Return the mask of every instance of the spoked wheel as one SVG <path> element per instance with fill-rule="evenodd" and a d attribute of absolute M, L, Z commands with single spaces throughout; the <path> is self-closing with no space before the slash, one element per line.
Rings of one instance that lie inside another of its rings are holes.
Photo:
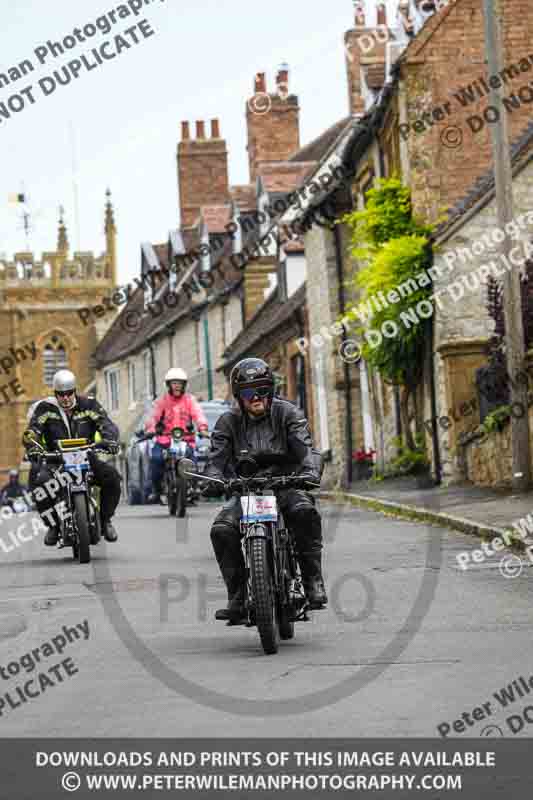
<path fill-rule="evenodd" d="M 90 550 L 90 528 L 86 496 L 81 493 L 72 494 L 73 506 L 73 512 L 75 517 L 78 536 L 78 542 L 73 545 L 73 550 L 80 564 L 89 563 L 91 559 Z"/>
<path fill-rule="evenodd" d="M 274 654 L 278 652 L 280 639 L 280 631 L 278 627 L 277 607 L 268 555 L 268 544 L 265 538 L 255 538 L 250 540 L 250 567 L 255 613 L 255 620 L 265 654 Z"/>
<path fill-rule="evenodd" d="M 186 480 L 182 478 L 178 478 L 176 484 L 176 496 L 177 516 L 181 518 L 185 517 L 186 513 L 187 493 L 187 484 Z"/>

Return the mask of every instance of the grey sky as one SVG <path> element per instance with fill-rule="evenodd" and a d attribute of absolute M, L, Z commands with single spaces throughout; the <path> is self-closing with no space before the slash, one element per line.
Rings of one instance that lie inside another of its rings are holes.
<path fill-rule="evenodd" d="M 302 145 L 349 112 L 342 35 L 353 23 L 353 0 L 337 0 L 333 3 L 275 0 L 266 3 L 224 0 L 154 0 L 136 17 L 121 18 L 108 35 L 101 33 L 41 66 L 33 51 L 49 39 L 57 41 L 120 5 L 118 1 L 19 0 L 3 8 L 0 74 L 29 57 L 36 68 L 33 73 L 0 90 L 0 104 L 25 87 L 33 84 L 36 102 L 5 121 L 0 115 L 0 251 L 10 256 L 25 245 L 16 210 L 7 206 L 7 194 L 19 191 L 24 180 L 36 218 L 30 246 L 38 253 L 55 248 L 59 204 L 65 205 L 71 247 L 77 249 L 72 183 L 72 138 L 77 152 L 81 239 L 81 249 L 103 250 L 103 214 L 106 186 L 112 189 L 119 239 L 119 280 L 124 283 L 139 271 L 139 245 L 142 240 L 164 241 L 170 228 L 178 224 L 176 152 L 181 120 L 220 118 L 222 134 L 229 144 L 231 184 L 248 182 L 244 101 L 252 95 L 254 73 L 265 70 L 271 87 L 278 64 L 286 60 L 291 67 L 290 89 L 300 97 Z M 39 79 L 145 18 L 156 33 L 128 50 L 90 72 L 82 69 L 77 80 L 45 97 L 37 85 Z M 72 121 L 74 138 L 69 131 Z"/>

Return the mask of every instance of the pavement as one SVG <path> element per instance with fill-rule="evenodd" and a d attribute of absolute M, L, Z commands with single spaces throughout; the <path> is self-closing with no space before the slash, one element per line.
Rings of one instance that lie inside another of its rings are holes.
<path fill-rule="evenodd" d="M 490 539 L 501 535 L 506 530 L 512 529 L 513 523 L 533 512 L 533 492 L 515 495 L 512 491 L 485 488 L 467 484 L 446 487 L 440 486 L 423 490 L 416 487 L 414 479 L 409 477 L 378 482 L 362 481 L 353 483 L 347 491 L 323 493 L 324 498 L 333 499 L 399 517 L 444 525 L 452 529 Z"/>
<path fill-rule="evenodd" d="M 4 737 L 168 736 L 209 737 L 373 737 L 439 737 L 439 727 L 449 736 L 531 735 L 526 697 L 515 693 L 504 708 L 501 689 L 522 675 L 527 681 L 533 672 L 530 563 L 514 575 L 504 575 L 494 557 L 463 572 L 457 564 L 457 552 L 474 547 L 473 537 L 436 525 L 391 518 L 368 509 L 321 501 L 325 546 L 325 574 L 329 597 L 328 609 L 313 613 L 309 622 L 296 623 L 295 639 L 283 642 L 277 655 L 264 656 L 256 629 L 230 628 L 214 620 L 214 611 L 226 600 L 208 534 L 218 506 L 201 502 L 185 520 L 171 519 L 163 506 L 121 507 L 115 520 L 119 542 L 93 547 L 91 564 L 77 565 L 68 551 L 43 547 L 42 536 L 19 535 L 30 516 L 0 523 L 0 536 L 7 546 L 0 554 L 0 724 Z M 23 700 L 17 689 L 26 686 L 31 696 Z M 484 702 L 490 709 L 471 715 Z M 451 727 L 467 711 L 467 721 Z"/>

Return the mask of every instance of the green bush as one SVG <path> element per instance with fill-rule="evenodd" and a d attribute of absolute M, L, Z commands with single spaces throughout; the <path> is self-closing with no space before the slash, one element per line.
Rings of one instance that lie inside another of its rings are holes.
<path fill-rule="evenodd" d="M 495 431 L 502 431 L 511 416 L 511 407 L 508 405 L 502 405 L 487 415 L 483 423 L 478 427 L 482 432 L 489 434 Z"/>

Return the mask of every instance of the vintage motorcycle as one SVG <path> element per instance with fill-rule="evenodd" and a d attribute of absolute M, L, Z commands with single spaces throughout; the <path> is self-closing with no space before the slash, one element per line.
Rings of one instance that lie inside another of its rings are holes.
<path fill-rule="evenodd" d="M 60 498 L 63 502 L 63 512 L 57 515 L 60 521 L 58 547 L 63 548 L 71 545 L 74 559 L 82 565 L 91 561 L 90 546 L 98 544 L 101 538 L 101 523 L 99 503 L 99 491 L 94 482 L 90 454 L 98 451 L 108 452 L 104 443 L 91 444 L 86 438 L 58 440 L 58 451 L 46 452 L 42 447 L 41 462 L 46 464 L 62 488 Z"/>
<path fill-rule="evenodd" d="M 194 463 L 186 458 L 180 462 L 179 470 L 184 476 L 221 483 L 226 493 L 239 493 L 242 511 L 241 526 L 243 554 L 246 568 L 245 606 L 247 627 L 257 627 L 263 649 L 266 654 L 274 654 L 278 652 L 280 641 L 294 638 L 294 622 L 299 621 L 308 621 L 306 600 L 293 540 L 286 526 L 278 506 L 275 491 L 293 488 L 310 490 L 319 488 L 319 484 L 303 480 L 296 475 L 256 477 L 259 466 L 256 460 L 247 455 L 238 460 L 236 467 L 237 477 L 228 481 L 205 477 L 193 472 Z"/>
<path fill-rule="evenodd" d="M 184 430 L 178 426 L 171 430 L 171 441 L 169 447 L 164 449 L 164 455 L 165 463 L 162 495 L 166 496 L 166 503 L 171 516 L 185 517 L 189 487 L 189 482 L 186 477 L 182 477 L 178 471 L 178 466 L 182 459 L 186 457 L 188 449 L 188 445 L 184 438 Z M 139 432 L 137 439 L 138 442 L 149 440 L 159 435 L 155 432 L 143 433 Z"/>
<path fill-rule="evenodd" d="M 171 441 L 168 449 L 164 451 L 165 463 L 165 493 L 167 497 L 167 503 L 170 515 L 182 518 L 186 516 L 186 510 L 188 491 L 188 482 L 186 477 L 181 476 L 178 470 L 179 463 L 186 457 L 188 449 L 188 443 L 183 439 L 184 432 L 182 428 L 176 427 L 171 430 Z"/>

